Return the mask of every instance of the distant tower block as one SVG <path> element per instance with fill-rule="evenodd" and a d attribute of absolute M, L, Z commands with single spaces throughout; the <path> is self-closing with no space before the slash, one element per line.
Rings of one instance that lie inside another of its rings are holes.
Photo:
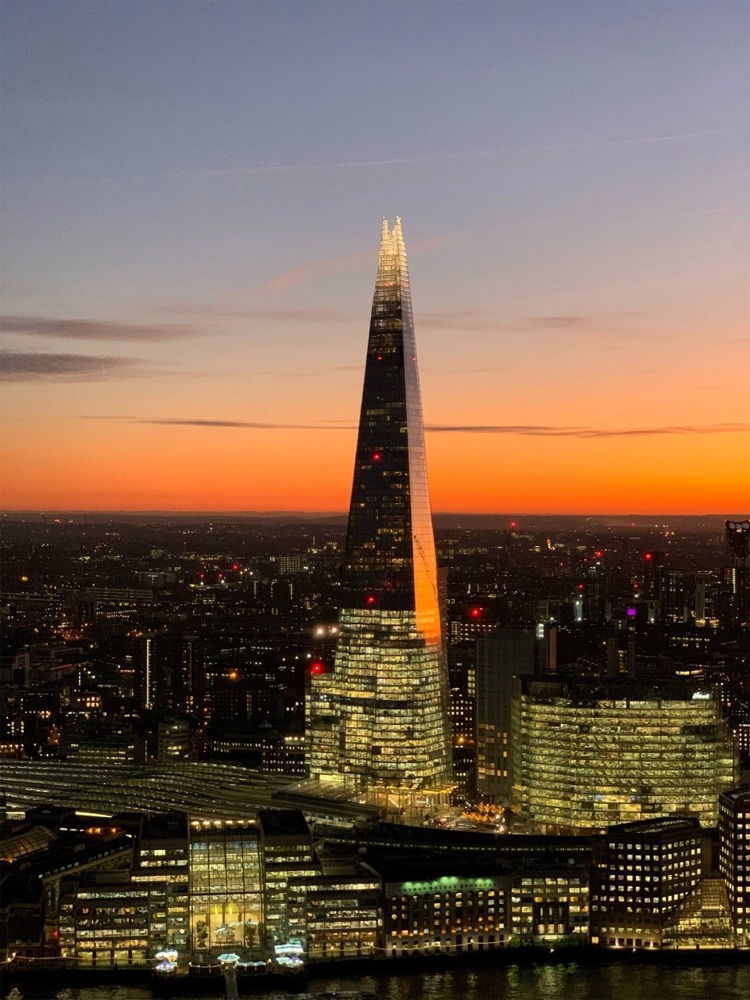
<path fill-rule="evenodd" d="M 725 525 L 725 539 L 727 547 L 728 565 L 723 572 L 726 602 L 725 620 L 722 624 L 737 626 L 746 626 L 750 621 L 750 520 L 740 521 L 726 520 Z"/>
<path fill-rule="evenodd" d="M 448 710 L 448 677 L 442 642 L 438 578 L 425 457 L 424 435 L 407 262 L 399 218 L 392 231 L 384 219 L 371 319 L 344 565 L 338 639 L 333 670 L 319 669 L 310 679 L 307 708 L 308 749 L 311 778 L 342 781 L 375 799 L 403 805 L 405 798 L 444 797 L 451 785 L 451 743 Z"/>
<path fill-rule="evenodd" d="M 750 520 L 738 522 L 727 520 L 725 524 L 725 537 L 729 554 L 735 565 L 740 564 L 747 566 L 750 560 Z"/>

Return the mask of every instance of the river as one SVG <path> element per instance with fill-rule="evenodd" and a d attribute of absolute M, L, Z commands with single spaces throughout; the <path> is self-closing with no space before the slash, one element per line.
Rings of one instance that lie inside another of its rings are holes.
<path fill-rule="evenodd" d="M 750 962 L 728 966 L 670 966 L 646 963 L 579 965 L 575 963 L 471 968 L 464 966 L 442 971 L 312 979 L 308 987 L 309 992 L 362 990 L 374 992 L 381 1000 L 531 1000 L 747 1000 L 750 996 Z M 93 986 L 81 988 L 59 987 L 59 980 L 45 985 L 25 983 L 11 991 L 11 981 L 4 984 L 3 995 L 10 1000 L 151 1000 L 149 987 L 125 986 Z M 280 990 L 251 994 L 259 1000 L 279 999 Z M 172 1000 L 184 1000 L 177 993 Z"/>

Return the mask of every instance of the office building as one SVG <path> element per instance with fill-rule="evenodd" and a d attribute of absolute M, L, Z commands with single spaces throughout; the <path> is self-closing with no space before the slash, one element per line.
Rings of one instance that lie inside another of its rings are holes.
<path fill-rule="evenodd" d="M 702 870 L 702 833 L 697 819 L 674 817 L 611 826 L 598 844 L 595 854 L 591 927 L 592 943 L 607 947 L 660 948 L 668 921 L 680 904 L 700 882 Z"/>
<path fill-rule="evenodd" d="M 447 795 L 451 784 L 451 743 L 448 713 L 448 679 L 442 640 L 437 567 L 428 489 L 422 416 L 407 262 L 399 219 L 391 232 L 384 221 L 369 337 L 342 584 L 335 666 L 314 665 L 307 697 L 307 729 L 311 778 L 339 782 L 366 792 L 375 800 L 403 802 L 403 809 L 418 796 L 424 801 Z"/>
<path fill-rule="evenodd" d="M 384 856 L 372 862 L 372 866 L 382 880 L 383 904 L 383 935 L 384 957 L 392 958 L 491 950 L 503 947 L 509 935 L 508 914 L 511 880 L 509 873 L 496 865 L 473 865 L 454 860 L 440 862 L 391 859 Z"/>
<path fill-rule="evenodd" d="M 719 807 L 719 823 L 720 845 L 719 867 L 726 885 L 737 944 L 742 947 L 750 946 L 750 783 L 726 791 L 721 795 Z"/>
<path fill-rule="evenodd" d="M 476 724 L 477 792 L 498 804 L 509 804 L 511 799 L 510 758 L 511 750 L 511 705 L 514 677 L 533 675 L 535 671 L 537 641 L 533 630 L 511 629 L 499 629 L 477 641 L 476 690 Z"/>
<path fill-rule="evenodd" d="M 747 626 L 750 621 L 750 520 L 739 522 L 727 520 L 725 524 L 725 538 L 727 554 L 727 563 L 722 572 L 722 626 Z"/>
<path fill-rule="evenodd" d="M 263 901 L 258 826 L 254 819 L 219 821 L 193 821 L 190 825 L 189 885 L 190 931 L 193 952 L 216 955 L 242 948 L 252 949 L 259 946 L 263 921 Z"/>
<path fill-rule="evenodd" d="M 601 681 L 563 681 L 521 677 L 514 682 L 512 729 L 513 807 L 524 822 L 549 833 L 603 829 L 615 823 L 677 815 L 696 817 L 705 827 L 718 824 L 718 795 L 735 783 L 737 771 L 735 752 L 723 714 L 719 690 L 685 681 L 654 683 L 620 679 Z"/>
<path fill-rule="evenodd" d="M 267 943 L 282 944 L 291 938 L 289 919 L 289 885 L 292 878 L 312 878 L 319 873 L 314 861 L 312 835 L 302 812 L 298 810 L 267 809 L 258 811 L 259 840 L 262 884 L 264 888 L 264 918 Z"/>
<path fill-rule="evenodd" d="M 327 961 L 377 957 L 381 926 L 380 880 L 368 867 L 354 860 L 339 860 L 333 867 L 328 860 L 318 859 L 322 870 L 311 877 L 292 876 L 288 884 L 288 914 L 290 938 L 301 941 L 308 962 Z"/>

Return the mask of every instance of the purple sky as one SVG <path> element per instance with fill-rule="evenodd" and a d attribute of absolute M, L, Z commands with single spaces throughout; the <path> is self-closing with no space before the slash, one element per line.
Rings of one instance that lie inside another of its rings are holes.
<path fill-rule="evenodd" d="M 742 3 L 169 2 L 6 2 L 2 3 L 2 183 L 5 418 L 10 458 L 21 465 L 5 506 L 75 503 L 75 481 L 66 495 L 45 491 L 43 463 L 53 468 L 62 431 L 77 439 L 76 466 L 93 469 L 105 436 L 112 448 L 149 448 L 153 432 L 142 420 L 174 420 L 164 446 L 180 454 L 192 421 L 309 423 L 312 400 L 316 422 L 352 425 L 356 420 L 381 217 L 402 214 L 410 261 L 427 424 L 551 428 L 550 438 L 524 448 L 562 448 L 555 432 L 567 428 L 610 431 L 696 426 L 698 461 L 725 461 L 730 448 L 748 447 L 735 428 L 747 420 L 750 4 Z M 344 508 L 352 467 L 337 454 L 326 476 L 340 477 L 326 503 Z M 526 475 L 505 440 L 492 440 L 492 462 L 509 462 L 508 477 Z M 747 503 L 747 476 L 739 473 L 715 503 Z M 151 507 L 170 490 L 138 492 L 130 479 L 122 485 L 135 506 Z M 457 459 L 446 445 L 434 445 L 438 484 Z M 686 494 L 691 477 L 685 469 L 658 489 Z M 79 503 L 98 506 L 94 486 L 82 473 Z M 276 505 L 270 487 L 244 506 Z M 571 458 L 587 466 L 601 459 L 592 450 Z M 438 508 L 460 502 L 438 488 Z M 203 508 L 224 505 L 209 493 L 199 499 Z M 291 443 L 278 461 L 295 462 Z"/>

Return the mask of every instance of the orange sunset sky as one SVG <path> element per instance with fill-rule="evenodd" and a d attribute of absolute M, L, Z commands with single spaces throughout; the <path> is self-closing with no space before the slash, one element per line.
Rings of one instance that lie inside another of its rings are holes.
<path fill-rule="evenodd" d="M 750 508 L 748 167 L 750 146 L 746 109 L 747 4 L 401 4 L 398 31 L 382 20 L 382 4 L 73 4 L 3 4 L 3 197 L 2 506 L 5 510 L 344 511 L 348 503 L 381 216 L 401 214 L 409 256 L 433 509 L 452 512 L 705 513 L 745 516 Z"/>

